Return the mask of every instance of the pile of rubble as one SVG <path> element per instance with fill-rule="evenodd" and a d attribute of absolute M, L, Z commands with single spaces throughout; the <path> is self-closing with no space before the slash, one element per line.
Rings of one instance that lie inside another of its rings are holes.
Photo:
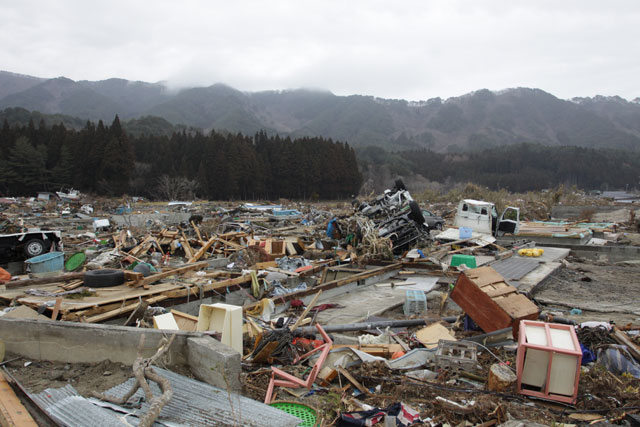
<path fill-rule="evenodd" d="M 0 219 L 6 240 L 0 297 L 5 306 L 0 314 L 0 339 L 7 352 L 3 369 L 11 386 L 0 393 L 1 415 L 15 422 L 14 390 L 25 403 L 22 414 L 29 414 L 45 425 L 79 425 L 80 407 L 109 425 L 125 413 L 141 425 L 316 425 L 560 425 L 592 423 L 636 425 L 640 411 L 640 306 L 629 296 L 634 283 L 616 284 L 616 277 L 631 277 L 639 267 L 629 260 L 605 261 L 602 256 L 634 258 L 638 247 L 614 245 L 628 224 L 565 222 L 525 224 L 516 216 L 498 216 L 492 203 L 464 199 L 456 209 L 440 209 L 441 217 L 420 206 L 399 180 L 382 195 L 348 205 L 170 203 L 163 206 L 150 202 L 96 203 L 48 203 L 46 216 L 33 200 L 10 200 Z M 588 301 L 594 296 L 578 297 L 591 289 L 608 289 L 612 300 L 622 299 L 621 304 Z M 574 244 L 587 230 L 590 238 L 605 240 L 604 246 Z M 88 378 L 101 371 L 113 381 L 83 378 L 82 369 L 69 366 L 84 363 Z M 613 266 L 605 272 L 589 266 L 607 262 Z M 43 380 L 47 368 L 58 374 Z M 561 302 L 559 294 L 578 295 Z M 229 398 L 215 400 L 220 391 Z"/>

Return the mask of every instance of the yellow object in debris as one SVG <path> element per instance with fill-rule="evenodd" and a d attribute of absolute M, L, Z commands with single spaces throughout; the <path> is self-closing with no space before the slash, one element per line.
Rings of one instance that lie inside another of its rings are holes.
<path fill-rule="evenodd" d="M 535 257 L 539 257 L 540 256 L 544 253 L 544 249 L 540 248 L 525 248 L 519 250 L 518 253 L 519 256 Z"/>

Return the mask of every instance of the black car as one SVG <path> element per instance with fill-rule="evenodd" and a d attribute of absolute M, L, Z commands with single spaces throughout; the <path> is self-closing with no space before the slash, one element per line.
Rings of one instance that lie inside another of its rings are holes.
<path fill-rule="evenodd" d="M 431 212 L 425 209 L 422 209 L 422 213 L 425 220 L 425 225 L 427 225 L 430 230 L 434 229 L 439 230 L 444 230 L 445 221 L 442 217 L 438 216 Z"/>

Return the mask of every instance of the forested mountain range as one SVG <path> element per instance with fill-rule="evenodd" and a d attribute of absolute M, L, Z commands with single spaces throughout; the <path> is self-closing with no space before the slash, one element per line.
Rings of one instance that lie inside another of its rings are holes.
<path fill-rule="evenodd" d="M 640 100 L 627 101 L 619 97 L 578 98 L 563 100 L 539 89 L 517 88 L 494 92 L 484 89 L 458 97 L 446 99 L 436 98 L 418 102 L 384 99 L 358 95 L 338 96 L 328 92 L 307 90 L 271 91 L 246 93 L 221 84 L 172 92 L 161 83 L 134 82 L 118 79 L 99 81 L 75 81 L 65 78 L 44 79 L 0 71 L 0 109 L 18 107 L 46 114 L 56 114 L 68 127 L 75 118 L 84 124 L 87 119 L 110 121 L 118 114 L 128 132 L 135 134 L 151 132 L 169 134 L 177 129 L 188 127 L 252 135 L 259 131 L 293 137 L 314 136 L 347 142 L 354 147 L 376 146 L 391 150 L 417 150 L 425 148 L 439 152 L 455 153 L 528 142 L 554 146 L 572 146 L 640 150 Z"/>

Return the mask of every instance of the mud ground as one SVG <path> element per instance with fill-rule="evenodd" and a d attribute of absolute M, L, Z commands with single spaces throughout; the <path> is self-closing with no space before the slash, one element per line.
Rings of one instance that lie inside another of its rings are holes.
<path fill-rule="evenodd" d="M 589 261 L 575 257 L 569 257 L 567 266 L 555 272 L 534 294 L 534 300 L 544 304 L 549 311 L 561 311 L 564 316 L 580 322 L 590 320 L 613 321 L 618 324 L 636 323 L 640 321 L 640 267 L 635 265 L 613 265 Z M 569 315 L 571 308 L 583 310 L 581 315 Z"/>
<path fill-rule="evenodd" d="M 22 358 L 5 364 L 9 372 L 21 383 L 23 387 L 31 393 L 38 393 L 48 388 L 60 388 L 70 383 L 80 394 L 86 397 L 90 396 L 92 391 L 103 392 L 133 377 L 132 367 L 126 365 L 109 361 L 88 364 L 84 363 L 68 363 L 45 361 L 32 361 L 28 359 Z M 191 372 L 186 368 L 169 367 L 171 370 L 180 374 L 192 377 Z M 4 360 L 10 360 L 16 357 L 8 353 Z"/>

